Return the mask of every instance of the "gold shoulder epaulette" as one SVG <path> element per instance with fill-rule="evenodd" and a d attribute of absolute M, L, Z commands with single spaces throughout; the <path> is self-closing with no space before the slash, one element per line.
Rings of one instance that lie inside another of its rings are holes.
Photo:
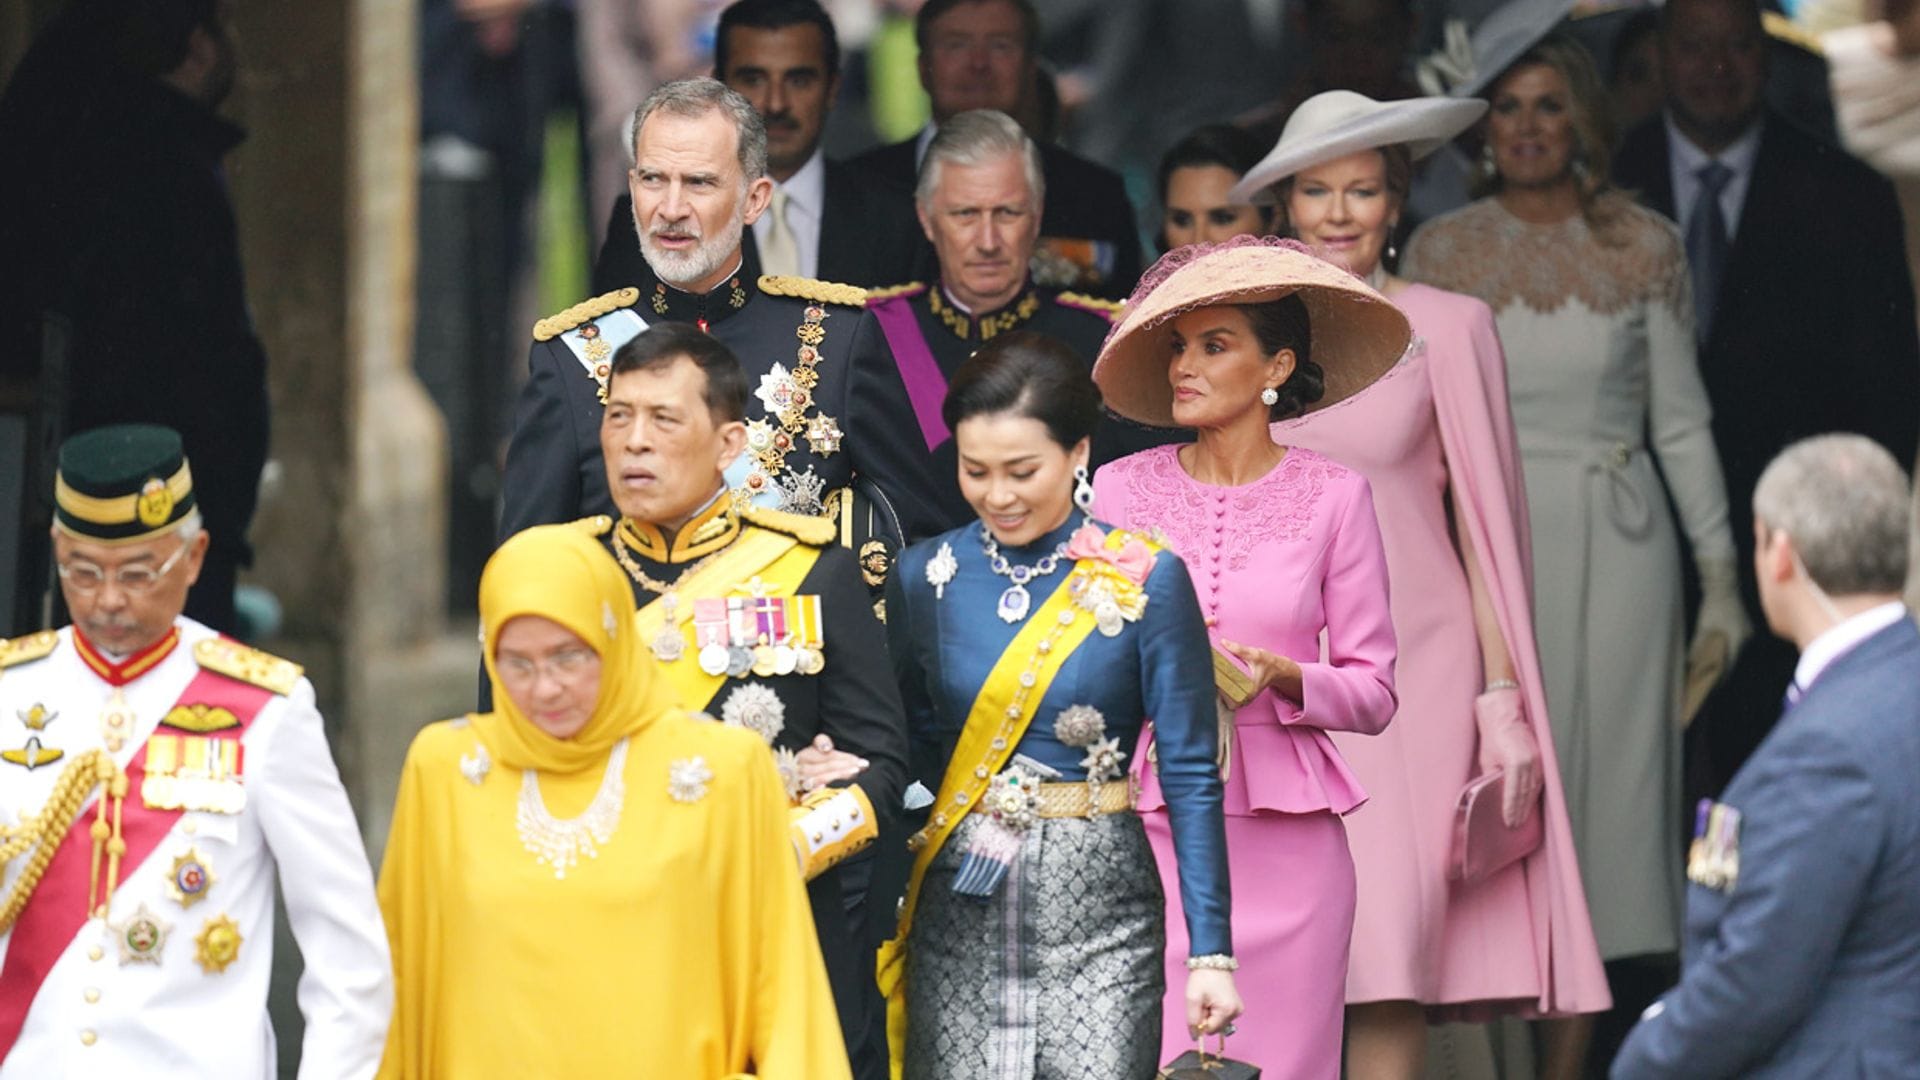
<path fill-rule="evenodd" d="M 826 546 L 835 542 L 838 536 L 836 524 L 831 519 L 796 514 L 747 505 L 740 513 L 750 524 L 792 536 L 809 546 Z"/>
<path fill-rule="evenodd" d="M 770 295 L 791 297 L 819 302 L 858 307 L 863 306 L 868 295 L 866 290 L 856 286 L 823 281 L 805 277 L 778 275 L 762 275 L 758 281 L 759 290 Z"/>
<path fill-rule="evenodd" d="M 1109 321 L 1117 321 L 1124 309 L 1123 302 L 1114 301 L 1075 292 L 1062 292 L 1057 295 L 1056 300 L 1063 305 L 1102 316 Z"/>
<path fill-rule="evenodd" d="M 898 285 L 865 290 L 865 300 L 868 304 L 896 297 L 916 295 L 927 288 L 926 283 L 916 281 Z"/>
<path fill-rule="evenodd" d="M 601 514 L 575 519 L 567 524 L 591 536 L 598 537 L 607 534 L 613 526 L 613 519 L 609 515 Z"/>
<path fill-rule="evenodd" d="M 201 667 L 243 682 L 269 690 L 281 696 L 289 695 L 301 679 L 304 669 L 292 662 L 225 638 L 210 638 L 195 645 L 194 656 Z"/>
<path fill-rule="evenodd" d="M 533 336 L 536 341 L 547 341 L 583 324 L 620 308 L 632 306 L 639 299 L 639 290 L 635 287 L 628 287 L 592 298 L 536 322 L 533 328 Z"/>
<path fill-rule="evenodd" d="M 1767 34 L 1776 39 L 1818 56 L 1824 56 L 1824 47 L 1819 35 L 1801 24 L 1777 12 L 1765 11 L 1762 15 L 1763 26 Z"/>
<path fill-rule="evenodd" d="M 0 639 L 0 669 L 42 659 L 51 653 L 58 644 L 57 631 L 44 630 L 10 639 Z"/>

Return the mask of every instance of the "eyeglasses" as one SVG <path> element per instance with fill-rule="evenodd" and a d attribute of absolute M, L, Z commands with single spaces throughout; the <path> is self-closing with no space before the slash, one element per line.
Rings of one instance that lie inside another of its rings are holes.
<path fill-rule="evenodd" d="M 132 594 L 145 594 L 153 591 L 184 557 L 190 545 L 184 542 L 175 553 L 157 567 L 141 565 L 124 566 L 116 569 L 112 576 L 117 588 Z M 79 593 L 85 595 L 93 594 L 106 584 L 107 570 L 92 562 L 78 559 L 71 559 L 57 565 L 57 571 L 62 581 Z"/>
<path fill-rule="evenodd" d="M 553 654 L 542 661 L 520 656 L 500 656 L 496 658 L 496 668 L 503 681 L 519 684 L 531 684 L 543 672 L 558 681 L 568 682 L 580 676 L 599 659 L 598 653 L 586 648 L 572 648 Z"/>

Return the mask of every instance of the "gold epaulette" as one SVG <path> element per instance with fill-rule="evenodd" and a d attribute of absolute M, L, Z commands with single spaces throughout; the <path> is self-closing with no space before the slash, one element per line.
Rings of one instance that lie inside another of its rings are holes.
<path fill-rule="evenodd" d="M 566 524 L 591 536 L 598 537 L 606 535 L 612 528 L 614 519 L 608 515 L 602 514 L 576 519 Z"/>
<path fill-rule="evenodd" d="M 533 336 L 536 341 L 547 341 L 592 320 L 621 308 L 632 306 L 639 299 L 639 289 L 628 287 L 592 298 L 536 322 L 533 328 Z"/>
<path fill-rule="evenodd" d="M 865 290 L 865 301 L 870 305 L 875 302 L 898 297 L 916 295 L 928 288 L 925 282 L 910 282 L 905 284 Z"/>
<path fill-rule="evenodd" d="M 750 505 L 741 509 L 741 516 L 750 524 L 794 537 L 803 543 L 818 547 L 833 544 L 839 535 L 836 525 L 832 519 L 790 513 Z"/>
<path fill-rule="evenodd" d="M 1117 321 L 1124 309 L 1124 303 L 1074 292 L 1062 292 L 1057 295 L 1056 300 L 1062 305 L 1102 316 L 1110 322 Z"/>
<path fill-rule="evenodd" d="M 1818 34 L 1797 22 L 1777 12 L 1765 10 L 1762 14 L 1763 27 L 1769 36 L 1818 56 L 1824 56 L 1824 47 Z"/>
<path fill-rule="evenodd" d="M 54 650 L 58 643 L 57 631 L 45 630 L 11 639 L 0 639 L 0 670 L 9 667 L 44 658 Z"/>
<path fill-rule="evenodd" d="M 292 662 L 225 638 L 210 638 L 195 645 L 194 656 L 201 667 L 225 676 L 265 689 L 282 696 L 290 694 L 303 676 L 304 668 Z"/>
<path fill-rule="evenodd" d="M 758 286 L 761 291 L 770 295 L 792 297 L 816 302 L 858 307 L 864 305 L 868 295 L 866 290 L 856 286 L 823 281 L 806 277 L 779 275 L 763 275 L 758 280 Z"/>

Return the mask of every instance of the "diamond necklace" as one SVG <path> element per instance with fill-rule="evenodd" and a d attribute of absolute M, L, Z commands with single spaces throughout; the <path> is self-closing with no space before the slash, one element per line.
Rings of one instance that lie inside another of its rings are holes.
<path fill-rule="evenodd" d="M 614 744 L 609 754 L 602 782 L 592 801 L 578 817 L 562 820 L 552 816 L 541 795 L 537 769 L 523 770 L 515 822 L 523 845 L 539 864 L 552 867 L 557 880 L 564 880 L 567 870 L 575 865 L 580 857 L 597 858 L 599 845 L 607 844 L 619 822 L 624 802 L 624 768 L 629 741 L 624 737 Z"/>
<path fill-rule="evenodd" d="M 1025 585 L 1030 581 L 1046 577 L 1055 572 L 1061 559 L 1067 554 L 1067 542 L 1058 543 L 1053 551 L 1031 566 L 1013 566 L 999 550 L 999 546 L 988 528 L 983 524 L 981 529 L 982 549 L 994 574 L 1009 578 L 1012 583 L 999 597 L 996 609 L 999 619 L 1010 624 L 1022 621 L 1030 611 L 1031 597 Z"/>
<path fill-rule="evenodd" d="M 661 597 L 664 622 L 648 647 L 655 658 L 664 663 L 677 662 L 685 653 L 685 643 L 676 618 L 678 605 L 677 584 L 701 569 L 719 553 L 707 556 L 685 567 L 672 583 L 664 583 L 649 576 L 627 550 L 625 542 L 616 529 L 612 545 L 614 555 L 622 567 L 637 584 Z"/>

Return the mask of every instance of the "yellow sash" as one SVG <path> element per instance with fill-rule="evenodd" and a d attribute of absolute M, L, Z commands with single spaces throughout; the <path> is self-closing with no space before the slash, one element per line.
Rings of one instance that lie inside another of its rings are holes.
<path fill-rule="evenodd" d="M 1007 762 L 1036 714 L 1047 690 L 1064 663 L 1095 629 L 1094 616 L 1074 606 L 1072 584 L 1081 577 L 1107 578 L 1105 563 L 1082 559 L 1025 624 L 994 665 L 973 704 L 941 782 L 928 826 L 912 838 L 918 847 L 903 902 L 896 936 L 882 945 L 877 958 L 877 982 L 887 1004 L 892 1080 L 901 1080 L 907 1032 L 905 988 L 906 947 L 921 883 L 931 863 Z M 1138 536 L 1116 529 L 1108 534 L 1105 547 L 1115 551 Z M 1020 716 L 1010 718 L 1006 711 L 1022 688 L 1028 690 Z M 1022 687 L 1022 674 L 1031 671 L 1032 687 Z M 1041 641 L 1053 638 L 1049 651 L 1037 652 Z"/>
<path fill-rule="evenodd" d="M 750 527 L 743 529 L 741 537 L 702 568 L 676 582 L 674 590 L 678 603 L 674 618 L 687 642 L 684 656 L 676 662 L 657 665 L 678 693 L 678 705 L 693 711 L 704 710 L 727 679 L 726 674 L 710 675 L 700 668 L 688 625 L 692 620 L 695 598 L 724 597 L 757 578 L 767 595 L 784 596 L 793 595 L 817 560 L 820 550 L 800 543 L 794 537 L 771 530 Z M 665 623 L 664 605 L 658 597 L 635 613 L 635 626 L 642 643 L 651 643 Z"/>

